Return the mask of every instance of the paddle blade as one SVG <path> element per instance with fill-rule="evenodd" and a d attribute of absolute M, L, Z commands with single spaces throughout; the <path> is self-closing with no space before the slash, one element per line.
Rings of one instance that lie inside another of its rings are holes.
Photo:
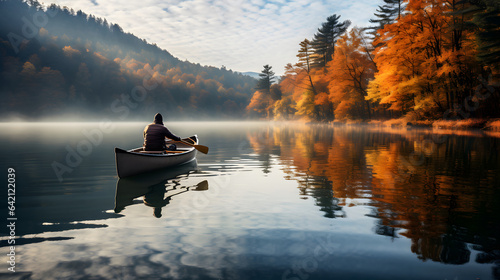
<path fill-rule="evenodd" d="M 208 190 L 208 181 L 206 180 L 203 181 L 197 184 L 195 189 L 193 190 L 198 191 L 203 191 Z"/>
<path fill-rule="evenodd" d="M 205 154 L 207 154 L 209 150 L 210 149 L 206 146 L 200 145 L 194 145 L 195 149 L 196 149 L 201 152 Z"/>

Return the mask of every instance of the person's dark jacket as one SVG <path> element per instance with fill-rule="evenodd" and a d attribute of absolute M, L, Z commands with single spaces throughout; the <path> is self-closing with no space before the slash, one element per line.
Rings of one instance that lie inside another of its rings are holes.
<path fill-rule="evenodd" d="M 145 128 L 143 134 L 144 138 L 144 142 L 143 146 L 146 151 L 160 151 L 166 149 L 165 142 L 165 138 L 174 139 L 172 140 L 179 141 L 182 139 L 181 138 L 173 134 L 161 123 L 155 123 L 148 124 Z"/>

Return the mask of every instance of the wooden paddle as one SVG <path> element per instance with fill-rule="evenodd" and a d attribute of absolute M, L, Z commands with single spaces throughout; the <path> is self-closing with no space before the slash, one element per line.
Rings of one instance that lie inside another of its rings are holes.
<path fill-rule="evenodd" d="M 194 147 L 195 149 L 205 154 L 207 154 L 209 150 L 209 147 L 201 145 L 197 145 L 186 142 L 181 139 L 180 141 L 173 141 L 176 142 L 180 142 L 187 145 Z"/>
<path fill-rule="evenodd" d="M 192 190 L 196 191 L 203 191 L 208 190 L 208 181 L 206 180 L 203 181 L 197 184 L 195 189 Z"/>
<path fill-rule="evenodd" d="M 208 190 L 208 182 L 209 181 L 205 180 L 196 185 L 187 187 L 186 189 L 180 192 L 173 194 L 167 197 L 172 197 L 179 194 L 192 190 L 195 191 L 204 191 Z M 194 187 L 197 187 L 193 189 L 190 189 Z"/>

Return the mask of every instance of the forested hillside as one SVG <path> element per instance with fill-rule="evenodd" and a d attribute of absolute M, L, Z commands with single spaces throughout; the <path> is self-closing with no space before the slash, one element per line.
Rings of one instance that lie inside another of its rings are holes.
<path fill-rule="evenodd" d="M 222 68 L 210 67 L 179 60 L 168 52 L 133 35 L 122 30 L 120 26 L 70 8 L 53 5 L 45 7 L 36 1 L 24 1 L 9 0 L 0 2 L 0 95 L 2 99 L 0 106 L 0 118 L 13 116 L 31 119 L 48 116 L 68 115 L 76 117 L 92 115 L 124 120 L 150 117 L 157 112 L 164 112 L 172 118 L 211 118 L 244 117 L 242 113 L 249 102 L 256 80 L 250 77 Z M 158 35 L 168 37 L 169 33 Z"/>

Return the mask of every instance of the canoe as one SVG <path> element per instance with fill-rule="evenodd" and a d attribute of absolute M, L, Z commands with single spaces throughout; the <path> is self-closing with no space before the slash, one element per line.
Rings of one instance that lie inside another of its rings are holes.
<path fill-rule="evenodd" d="M 196 149 L 189 145 L 169 140 L 165 142 L 175 144 L 177 147 L 176 151 L 157 151 L 159 152 L 144 151 L 143 147 L 136 148 L 131 150 L 124 150 L 119 148 L 115 148 L 115 157 L 117 173 L 119 178 L 123 178 L 136 175 L 150 171 L 176 166 L 188 163 L 194 160 L 196 155 Z M 193 145 L 198 145 L 198 137 L 195 135 L 188 138 L 182 140 Z"/>

